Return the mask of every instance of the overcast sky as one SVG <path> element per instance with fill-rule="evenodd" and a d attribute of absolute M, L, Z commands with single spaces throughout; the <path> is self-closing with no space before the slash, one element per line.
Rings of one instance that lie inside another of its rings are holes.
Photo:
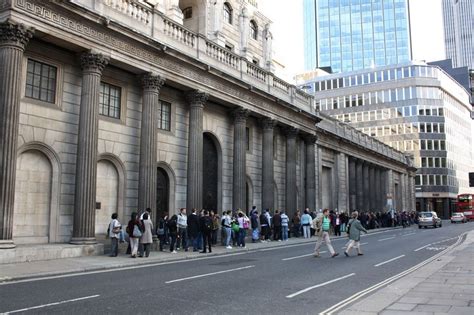
<path fill-rule="evenodd" d="M 273 21 L 272 30 L 274 36 L 273 47 L 275 60 L 282 63 L 286 66 L 285 73 L 286 71 L 285 80 L 304 70 L 303 63 L 303 10 L 302 6 L 303 0 L 259 0 L 259 10 Z M 443 59 L 445 55 L 444 48 L 444 42 L 442 12 L 441 0 L 411 0 L 411 17 L 413 59 L 431 61 Z"/>

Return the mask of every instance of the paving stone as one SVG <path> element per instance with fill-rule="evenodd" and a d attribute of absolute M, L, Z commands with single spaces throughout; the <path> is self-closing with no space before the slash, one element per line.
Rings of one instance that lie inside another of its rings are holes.
<path fill-rule="evenodd" d="M 454 306 L 449 310 L 448 314 L 465 315 L 470 315 L 474 314 L 474 307 L 462 307 Z"/>
<path fill-rule="evenodd" d="M 437 298 L 437 297 L 430 300 L 426 303 L 424 304 L 437 305 L 441 305 L 460 306 L 468 306 L 469 301 L 458 300 L 452 299 L 445 299 Z"/>
<path fill-rule="evenodd" d="M 405 303 L 422 304 L 426 304 L 430 299 L 427 297 L 419 297 L 405 296 L 403 297 L 396 302 L 399 303 Z"/>
<path fill-rule="evenodd" d="M 451 305 L 436 305 L 422 304 L 418 304 L 413 310 L 417 312 L 448 312 L 451 307 Z"/>
<path fill-rule="evenodd" d="M 381 312 L 378 314 L 383 315 L 404 315 L 408 314 L 421 315 L 433 315 L 433 312 L 416 312 L 412 311 L 410 312 L 406 311 L 394 310 L 385 310 Z"/>
<path fill-rule="evenodd" d="M 401 303 L 398 302 L 391 305 L 386 309 L 389 310 L 397 310 L 410 311 L 414 309 L 417 305 L 415 302 L 415 304 Z"/>

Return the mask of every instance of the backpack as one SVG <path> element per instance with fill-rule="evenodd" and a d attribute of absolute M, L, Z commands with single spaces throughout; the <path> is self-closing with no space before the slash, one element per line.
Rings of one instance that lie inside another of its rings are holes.
<path fill-rule="evenodd" d="M 233 222 L 231 226 L 232 230 L 232 231 L 237 232 L 241 231 L 240 230 L 240 229 L 239 225 L 234 222 Z"/>
<path fill-rule="evenodd" d="M 211 231 L 212 229 L 213 222 L 212 221 L 210 217 L 206 216 L 205 218 L 204 216 L 203 225 L 204 231 Z"/>

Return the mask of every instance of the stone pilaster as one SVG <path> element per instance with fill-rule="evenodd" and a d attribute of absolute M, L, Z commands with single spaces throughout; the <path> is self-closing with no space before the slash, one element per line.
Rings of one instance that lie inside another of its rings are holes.
<path fill-rule="evenodd" d="M 203 183 L 203 116 L 204 106 L 208 98 L 208 94 L 196 90 L 187 93 L 186 96 L 188 102 L 190 106 L 189 119 L 188 146 L 188 159 L 187 182 L 187 201 L 186 203 L 188 211 L 194 208 L 198 209 L 202 208 L 203 200 L 203 191 L 202 187 Z"/>
<path fill-rule="evenodd" d="M 316 176 L 315 172 L 316 164 L 316 145 L 317 137 L 314 135 L 307 135 L 304 139 L 306 147 L 306 194 L 305 192 L 306 197 L 305 208 L 307 207 L 312 211 L 316 209 Z"/>
<path fill-rule="evenodd" d="M 246 124 L 249 111 L 242 108 L 238 108 L 231 111 L 234 118 L 234 123 L 233 168 L 233 196 L 232 203 L 233 209 L 240 209 L 246 212 L 246 139 Z"/>
<path fill-rule="evenodd" d="M 374 174 L 375 188 L 374 190 L 375 194 L 375 209 L 373 210 L 380 211 L 381 211 L 383 207 L 382 204 L 381 190 L 380 183 L 380 168 L 376 167 L 374 170 Z"/>
<path fill-rule="evenodd" d="M 357 192 L 356 199 L 357 209 L 355 210 L 362 211 L 364 206 L 363 194 L 364 196 L 363 177 L 363 161 L 357 158 L 356 163 L 356 194 Z"/>
<path fill-rule="evenodd" d="M 369 204 L 369 210 L 372 211 L 376 210 L 376 206 L 375 181 L 375 170 L 373 166 L 371 166 L 373 165 L 369 166 L 369 189 L 368 193 L 369 197 L 369 201 L 368 206 Z"/>
<path fill-rule="evenodd" d="M 355 210 L 357 207 L 356 201 L 357 191 L 356 183 L 357 179 L 356 172 L 356 162 L 354 158 L 349 158 L 349 206 L 351 211 Z"/>
<path fill-rule="evenodd" d="M 296 211 L 297 205 L 296 175 L 296 138 L 298 133 L 298 129 L 290 127 L 285 129 L 286 139 L 286 209 L 285 209 L 287 213 L 290 217 Z"/>
<path fill-rule="evenodd" d="M 365 211 L 369 210 L 370 191 L 369 178 L 369 166 L 367 162 L 364 162 L 362 167 L 363 177 L 363 206 L 362 210 Z"/>
<path fill-rule="evenodd" d="M 266 209 L 274 209 L 274 144 L 273 140 L 274 136 L 274 130 L 276 123 L 275 121 L 269 118 L 265 118 L 261 120 L 263 132 L 262 159 L 262 211 Z"/>
<path fill-rule="evenodd" d="M 96 243 L 95 234 L 95 217 L 97 170 L 98 125 L 99 106 L 100 84 L 102 72 L 107 64 L 109 59 L 101 54 L 97 54 L 88 52 L 81 55 L 82 81 L 79 121 L 79 130 L 77 152 L 76 164 L 74 218 L 72 244 L 91 244 Z"/>
<path fill-rule="evenodd" d="M 337 207 L 339 212 L 347 212 L 348 210 L 347 198 L 348 194 L 348 184 L 346 159 L 346 154 L 340 152 L 336 154 L 337 170 Z"/>
<path fill-rule="evenodd" d="M 164 79 L 157 75 L 146 74 L 140 77 L 143 91 L 142 98 L 142 118 L 141 123 L 140 146 L 139 181 L 139 189 L 138 200 L 139 210 L 144 210 L 149 207 L 152 211 L 152 219 L 157 219 L 156 207 L 157 179 L 157 109 L 159 105 L 159 92 L 164 83 Z"/>
<path fill-rule="evenodd" d="M 388 169 L 387 171 L 386 169 L 385 180 L 385 186 L 384 184 L 387 199 L 391 198 L 392 200 L 392 208 L 395 208 L 396 204 L 396 200 L 394 192 L 394 191 L 393 170 Z M 387 211 L 390 211 L 390 205 L 387 204 Z M 388 199 L 387 202 L 388 204 Z"/>
<path fill-rule="evenodd" d="M 0 159 L 0 249 L 15 247 L 12 239 L 13 235 L 13 222 L 17 156 L 20 100 L 20 95 L 23 55 L 27 44 L 34 34 L 34 29 L 25 27 L 24 25 L 7 21 L 0 24 L 0 126 L 0 150 L 1 154 Z"/>

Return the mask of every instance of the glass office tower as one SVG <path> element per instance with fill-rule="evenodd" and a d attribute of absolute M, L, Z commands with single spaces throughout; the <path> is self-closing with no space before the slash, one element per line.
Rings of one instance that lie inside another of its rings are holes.
<path fill-rule="evenodd" d="M 445 37 L 446 49 L 446 56 L 452 60 L 454 67 L 467 67 L 470 69 L 474 69 L 474 0 L 443 0 L 443 13 Z"/>
<path fill-rule="evenodd" d="M 411 50 L 408 0 L 304 0 L 304 30 L 305 52 L 305 70 L 312 70 L 316 68 L 331 67 L 334 73 L 365 69 L 377 66 L 395 64 L 411 60 Z"/>

